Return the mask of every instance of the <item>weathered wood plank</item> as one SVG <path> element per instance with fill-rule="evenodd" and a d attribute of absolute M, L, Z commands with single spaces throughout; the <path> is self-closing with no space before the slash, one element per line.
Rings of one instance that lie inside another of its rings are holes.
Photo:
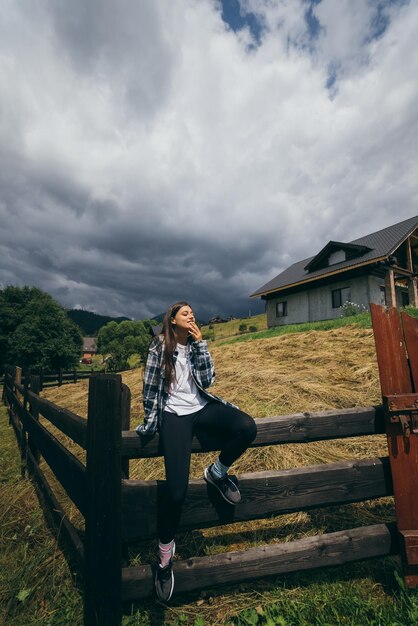
<path fill-rule="evenodd" d="M 120 451 L 122 411 L 122 381 L 120 375 L 102 375 L 90 377 L 88 408 L 87 433 L 87 476 L 88 506 L 86 514 L 84 619 L 85 626 L 118 626 L 121 622 L 121 576 L 122 554 L 121 519 L 121 462 Z"/>
<path fill-rule="evenodd" d="M 16 439 L 19 447 L 21 463 L 21 474 L 22 478 L 25 477 L 26 469 L 26 460 L 27 438 L 26 432 L 14 408 L 13 402 L 15 398 L 12 386 L 6 388 L 6 398 L 8 406 L 9 423 L 12 427 L 15 433 Z"/>
<path fill-rule="evenodd" d="M 399 313 L 396 308 L 385 309 L 372 303 L 370 306 L 380 380 L 382 395 L 390 395 L 408 393 L 413 392 L 411 381 L 404 338 L 401 325 Z"/>
<path fill-rule="evenodd" d="M 393 494 L 388 458 L 347 461 L 330 464 L 324 464 L 280 471 L 266 471 L 239 475 L 239 486 L 242 497 L 241 503 L 234 507 L 225 502 L 213 488 L 208 486 L 204 480 L 190 480 L 187 498 L 183 508 L 180 526 L 181 531 L 261 518 L 274 514 L 280 514 L 326 506 L 361 501 Z M 162 488 L 164 481 L 151 481 L 123 480 L 122 485 L 122 516 L 123 538 L 127 541 L 156 537 L 157 500 L 158 490 Z"/>
<path fill-rule="evenodd" d="M 85 450 L 86 442 L 87 420 L 68 410 L 64 409 L 44 398 L 41 398 L 30 391 L 28 393 L 28 399 L 31 406 L 50 422 Z"/>
<path fill-rule="evenodd" d="M 41 384 L 40 377 L 35 375 L 30 375 L 29 381 L 31 392 L 35 397 L 39 397 L 39 393 L 41 388 Z M 39 463 L 40 457 L 39 449 L 38 451 L 35 443 L 30 436 L 28 439 L 28 446 L 32 454 L 34 460 Z M 37 421 L 39 421 L 39 413 L 36 408 L 33 404 L 30 404 L 29 410 L 33 418 Z M 25 396 L 25 407 L 27 406 L 28 398 L 28 389 L 26 389 Z"/>
<path fill-rule="evenodd" d="M 131 394 L 130 390 L 128 386 L 122 383 L 122 394 L 121 403 L 122 401 L 121 425 L 122 431 L 129 431 L 130 427 L 131 400 Z M 121 460 L 122 472 L 122 476 L 127 479 L 129 479 L 129 458 L 125 458 Z"/>
<path fill-rule="evenodd" d="M 291 415 L 260 418 L 256 418 L 257 430 L 257 436 L 251 447 L 290 443 L 304 443 L 321 440 L 343 438 L 385 433 L 382 406 L 372 407 L 340 409 L 309 413 L 299 413 Z M 161 455 L 158 432 L 153 438 L 139 436 L 135 431 L 122 433 L 122 456 L 126 458 L 140 458 L 153 457 Z M 219 449 L 219 442 L 214 438 L 207 438 L 201 441 L 195 435 L 192 445 L 192 452 L 205 452 Z"/>
<path fill-rule="evenodd" d="M 80 575 L 83 573 L 84 559 L 84 546 L 76 529 L 67 517 L 56 498 L 49 484 L 29 450 L 27 457 L 28 465 L 31 473 L 31 477 L 36 483 L 38 499 L 39 499 L 45 516 L 57 535 L 58 541 L 72 569 L 75 565 Z"/>
<path fill-rule="evenodd" d="M 9 398 L 25 429 L 35 442 L 37 447 L 55 475 L 69 496 L 83 514 L 85 514 L 86 504 L 86 484 L 85 469 L 78 459 L 69 452 L 53 435 L 31 416 L 31 414 L 23 407 L 14 394 L 9 394 Z"/>
<path fill-rule="evenodd" d="M 379 524 L 306 538 L 286 543 L 272 544 L 254 548 L 244 551 L 228 552 L 211 556 L 191 558 L 186 561 L 174 562 L 175 581 L 175 593 L 195 590 L 207 587 L 236 583 L 263 577 L 344 564 L 350 562 L 371 558 L 387 556 L 399 552 L 393 525 Z M 122 568 L 122 597 L 124 601 L 134 601 L 153 594 L 153 585 L 151 565 Z"/>
<path fill-rule="evenodd" d="M 418 319 L 412 317 L 404 312 L 401 312 L 401 318 L 407 351 L 409 358 L 409 363 L 413 381 L 414 389 L 418 391 Z"/>
<path fill-rule="evenodd" d="M 394 308 L 387 310 L 376 305 L 371 305 L 371 313 L 381 385 L 382 396 L 401 394 L 408 394 L 414 391 L 406 349 L 406 342 L 411 339 L 411 335 L 416 329 L 415 323 L 408 324 L 403 315 L 403 320 L 407 327 L 406 337 L 404 335 L 399 312 Z M 418 531 L 418 500 L 416 496 L 416 492 L 418 481 L 418 437 L 414 435 L 405 438 L 400 421 L 393 422 L 386 419 L 386 429 L 389 455 L 393 480 L 396 512 L 398 527 L 399 531 Z M 409 564 L 406 552 L 402 548 L 402 554 L 405 580 L 408 586 L 418 587 L 418 566 L 414 564 Z M 416 338 L 411 341 L 410 357 L 416 358 Z M 411 367 L 414 371 L 418 366 L 418 362 Z"/>

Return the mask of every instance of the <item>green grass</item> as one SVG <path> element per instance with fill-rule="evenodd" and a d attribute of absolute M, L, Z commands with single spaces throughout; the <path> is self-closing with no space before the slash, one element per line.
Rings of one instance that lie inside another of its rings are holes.
<path fill-rule="evenodd" d="M 270 338 L 287 334 L 306 332 L 314 330 L 327 330 L 339 328 L 351 325 L 362 328 L 371 328 L 371 320 L 370 313 L 366 312 L 354 316 L 337 318 L 333 320 L 328 320 L 316 322 L 289 325 L 273 327 L 265 330 L 252 333 L 246 333 L 236 337 L 232 337 L 219 343 L 219 345 L 224 345 L 232 343 L 250 341 L 248 340 Z"/>
<path fill-rule="evenodd" d="M 213 588 L 201 593 L 177 594 L 168 608 L 151 599 L 126 608 L 122 626 L 146 626 L 169 625 L 207 626 L 211 625 L 240 626 L 252 625 L 281 626 L 408 626 L 418 623 L 418 597 L 416 592 L 406 589 L 400 575 L 399 559 L 391 557 L 321 570 L 263 579 L 233 587 Z M 0 623 L 9 626 L 82 626 L 82 595 L 74 585 L 71 573 L 52 535 L 46 526 L 31 481 L 21 477 L 21 466 L 16 443 L 4 407 L 0 406 L 0 470 L 1 492 L 0 577 Z"/>
<path fill-rule="evenodd" d="M 240 334 L 239 328 L 241 324 L 245 324 L 247 327 L 252 326 L 256 326 L 258 331 L 263 330 L 267 328 L 267 321 L 266 314 L 262 313 L 251 317 L 236 319 L 221 323 L 211 325 L 211 329 L 209 325 L 202 326 L 201 330 L 204 337 L 209 339 L 212 341 L 217 341 L 224 338 Z"/>
<path fill-rule="evenodd" d="M 315 322 L 309 322 L 298 324 L 291 324 L 267 328 L 266 315 L 262 314 L 253 317 L 230 321 L 213 326 L 212 332 L 217 345 L 225 345 L 238 342 L 250 341 L 254 339 L 259 339 L 270 338 L 287 334 L 306 332 L 313 330 L 329 330 L 344 327 L 349 325 L 353 325 L 360 328 L 372 328 L 370 312 L 364 312 L 357 315 L 337 318 L 332 320 L 327 320 Z M 238 329 L 241 323 L 245 323 L 248 327 L 254 324 L 258 328 L 257 332 L 248 332 L 240 333 Z M 412 317 L 418 317 L 418 309 L 409 306 L 402 309 Z M 201 328 L 203 332 L 210 333 L 210 329 L 206 326 Z"/>
<path fill-rule="evenodd" d="M 382 587 L 378 588 L 372 579 L 366 577 L 360 587 L 356 579 L 359 567 L 348 566 L 342 575 L 340 570 L 328 570 L 321 580 L 316 581 L 298 576 L 299 584 L 309 584 L 309 594 L 305 594 L 301 597 L 291 593 L 293 584 L 291 579 L 285 580 L 290 586 L 277 601 L 242 611 L 231 623 L 235 625 L 298 626 L 410 626 L 418 624 L 418 605 L 416 593 L 405 588 L 403 581 L 395 569 L 394 579 L 388 568 L 394 565 L 389 559 L 383 562 L 382 583 L 390 585 L 390 593 Z"/>
<path fill-rule="evenodd" d="M 53 536 L 47 527 L 32 484 L 27 478 L 22 478 L 20 458 L 12 427 L 8 425 L 7 413 L 4 406 L 0 404 L 0 489 L 1 497 L 0 520 L 0 623 L 9 626 L 64 626 L 82 624 L 82 604 L 80 594 L 72 583 L 71 574 Z"/>
<path fill-rule="evenodd" d="M 174 595 L 169 607 L 162 606 L 153 598 L 126 608 L 122 626 L 155 626 L 163 624 L 197 626 L 243 626 L 247 624 L 289 626 L 412 626 L 418 623 L 418 596 L 416 591 L 406 589 L 400 576 L 400 566 L 398 557 L 388 557 L 309 572 L 265 578 L 234 586 L 214 587 L 203 591 Z M 31 481 L 21 477 L 18 448 L 4 408 L 0 406 L 0 623 L 9 626 L 82 626 L 82 594 L 73 584 L 73 577 L 52 535 L 46 526 Z M 347 528 L 360 523 L 358 505 L 341 507 L 330 507 L 306 513 L 306 526 L 313 533 L 317 527 L 325 532 Z M 272 337 L 287 332 L 335 328 L 353 323 L 370 328 L 370 316 L 364 315 L 313 324 L 278 328 L 236 338 L 240 341 L 262 336 Z M 214 553 L 222 542 L 234 544 L 234 527 L 227 527 L 217 539 L 197 530 L 179 537 L 179 555 L 184 545 L 192 552 L 198 543 L 207 554 Z M 377 504 L 376 513 L 379 521 L 385 521 L 391 510 Z M 365 502 L 362 513 L 374 523 L 374 507 Z M 292 539 L 292 525 L 288 526 L 279 540 Z M 248 532 L 249 544 L 257 539 L 257 530 Z M 272 517 L 272 534 L 277 540 L 278 526 Z M 153 553 L 155 545 L 146 548 Z"/>

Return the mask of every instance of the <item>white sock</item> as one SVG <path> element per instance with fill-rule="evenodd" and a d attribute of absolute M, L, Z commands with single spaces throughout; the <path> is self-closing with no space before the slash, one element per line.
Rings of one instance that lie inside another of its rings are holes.
<path fill-rule="evenodd" d="M 223 478 L 228 472 L 230 466 L 226 466 L 220 462 L 219 457 L 218 458 L 214 463 L 213 463 L 210 471 L 214 478 L 219 479 Z"/>
<path fill-rule="evenodd" d="M 166 544 L 159 542 L 159 551 L 160 567 L 163 568 L 167 566 L 170 560 L 174 556 L 175 550 L 175 540 L 173 539 L 172 541 Z"/>

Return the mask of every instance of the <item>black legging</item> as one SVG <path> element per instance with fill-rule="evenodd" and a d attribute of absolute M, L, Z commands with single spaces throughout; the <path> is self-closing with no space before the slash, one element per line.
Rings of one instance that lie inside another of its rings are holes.
<path fill-rule="evenodd" d="M 209 403 L 195 413 L 181 416 L 165 411 L 160 429 L 160 437 L 164 457 L 166 477 L 166 484 L 159 497 L 157 526 L 159 539 L 164 543 L 168 543 L 173 539 L 177 529 L 188 486 L 192 439 L 196 429 L 221 435 L 225 441 L 220 454 L 220 460 L 224 465 L 229 466 L 242 455 L 255 438 L 257 431 L 253 418 L 238 409 L 214 401 Z"/>

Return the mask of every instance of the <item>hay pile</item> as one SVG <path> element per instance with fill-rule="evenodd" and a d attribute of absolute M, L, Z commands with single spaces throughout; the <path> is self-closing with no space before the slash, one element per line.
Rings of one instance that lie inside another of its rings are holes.
<path fill-rule="evenodd" d="M 216 347 L 210 349 L 215 362 L 217 381 L 212 389 L 214 393 L 231 401 L 255 417 L 290 414 L 302 411 L 317 411 L 334 408 L 369 406 L 381 403 L 380 389 L 372 330 L 352 326 L 326 331 L 313 331 Z M 394 514 L 392 498 L 384 498 L 376 501 L 296 513 L 181 534 L 177 539 L 177 556 L 181 558 L 246 548 L 271 542 L 288 541 L 305 536 L 391 520 Z M 387 455 L 385 436 L 377 436 L 249 449 L 233 467 L 234 473 L 286 468 L 332 462 L 349 458 L 368 458 Z M 192 616 L 201 615 L 210 624 L 223 624 L 226 617 L 234 614 L 237 606 L 236 588 L 220 591 L 207 606 L 193 594 L 181 601 L 181 610 Z M 44 391 L 44 396 L 82 416 L 87 414 L 88 381 Z M 142 368 L 123 374 L 123 381 L 130 387 L 132 395 L 131 428 L 142 422 Z M 130 468 L 131 478 L 151 479 L 164 478 L 163 459 L 131 460 Z M 272 584 L 261 581 L 240 586 L 240 608 L 255 606 L 266 593 L 265 601 L 271 601 L 268 589 L 273 590 Z M 131 546 L 131 564 L 152 562 L 155 556 L 156 542 L 145 541 Z M 201 477 L 204 466 L 214 457 L 214 453 L 192 455 L 191 477 Z M 71 507 L 69 518 L 83 526 L 77 511 Z M 177 614 L 180 608 L 173 607 L 170 614 Z M 71 442 L 66 438 L 67 447 Z"/>
<path fill-rule="evenodd" d="M 380 389 L 372 330 L 353 327 L 346 327 L 327 331 L 313 331 L 211 348 L 216 370 L 216 384 L 210 389 L 216 394 L 236 404 L 255 417 L 261 417 L 337 408 L 367 406 L 380 403 Z M 385 440 L 381 437 L 368 437 L 349 440 L 269 447 L 249 450 L 234 466 L 235 472 L 286 468 L 325 462 L 332 462 L 339 459 L 380 455 L 386 455 Z M 44 391 L 44 396 L 82 416 L 87 416 L 88 381 L 83 381 L 78 384 Z M 143 368 L 123 373 L 123 381 L 130 387 L 132 395 L 131 424 L 132 428 L 142 421 L 142 392 Z M 131 461 L 131 476 L 149 479 L 163 478 L 164 474 L 161 459 Z M 212 455 L 192 455 L 191 476 L 198 477 Z"/>

